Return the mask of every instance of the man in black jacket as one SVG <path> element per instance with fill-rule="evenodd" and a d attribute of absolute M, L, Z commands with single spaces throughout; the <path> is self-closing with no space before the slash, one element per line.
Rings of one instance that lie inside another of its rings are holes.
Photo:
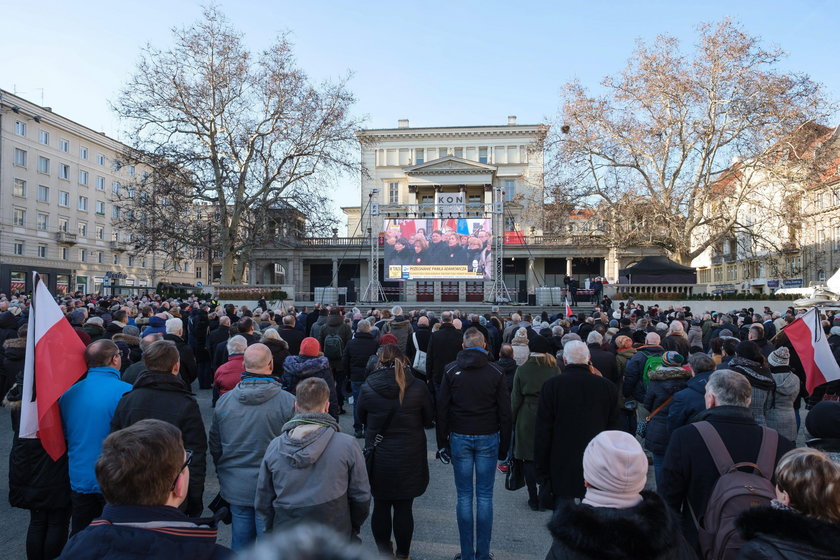
<path fill-rule="evenodd" d="M 603 349 L 603 337 L 598 331 L 591 331 L 587 337 L 587 345 L 590 351 L 591 361 L 592 365 L 600 372 L 602 376 L 616 384 L 618 383 L 618 371 L 615 353 Z"/>
<path fill-rule="evenodd" d="M 192 383 L 197 377 L 197 365 L 194 354 L 191 347 L 187 344 L 183 337 L 183 321 L 179 318 L 173 318 L 166 321 L 166 333 L 163 338 L 164 340 L 173 342 L 176 346 L 180 357 L 180 375 L 189 389 Z"/>
<path fill-rule="evenodd" d="M 282 327 L 279 331 L 280 336 L 285 340 L 288 345 L 290 355 L 298 355 L 300 350 L 300 344 L 305 337 L 305 334 L 297 328 L 296 321 L 294 314 L 290 314 L 283 317 L 282 322 Z"/>
<path fill-rule="evenodd" d="M 361 387 L 365 381 L 366 365 L 368 361 L 377 351 L 378 343 L 371 333 L 371 326 L 370 322 L 363 320 L 358 323 L 357 330 L 354 336 L 348 343 L 344 350 L 343 361 L 344 371 L 349 373 L 354 407 L 354 429 L 356 438 L 363 438 L 365 434 L 358 413 L 358 400 Z"/>
<path fill-rule="evenodd" d="M 453 317 L 451 312 L 445 310 L 441 317 L 442 322 L 439 331 L 432 334 L 428 347 L 427 358 L 427 371 L 431 372 L 431 376 L 434 384 L 436 394 L 443 378 L 445 366 L 454 361 L 462 348 L 463 336 L 462 332 L 453 326 Z"/>
<path fill-rule="evenodd" d="M 207 349 L 211 357 L 211 368 L 213 372 L 222 364 L 216 362 L 215 353 L 217 346 L 224 341 L 226 343 L 230 336 L 230 320 L 228 316 L 223 316 L 218 319 L 219 323 L 218 327 L 210 332 L 207 339 Z"/>
<path fill-rule="evenodd" d="M 454 362 L 447 365 L 441 382 L 437 405 L 437 440 L 440 457 L 446 462 L 450 454 L 453 466 L 457 498 L 456 514 L 459 531 L 462 558 L 489 558 L 493 515 L 492 510 L 492 497 L 495 478 L 496 462 L 505 458 L 510 444 L 512 425 L 511 401 L 502 372 L 489 359 L 484 336 L 478 329 L 470 328 L 464 333 L 463 348 Z M 476 521 L 474 525 L 473 498 L 474 493 L 476 497 Z M 473 489 L 473 472 L 475 472 L 475 486 Z"/>
<path fill-rule="evenodd" d="M 421 374 L 425 375 L 427 382 L 429 378 L 428 373 L 430 371 L 428 357 L 428 349 L 432 334 L 429 325 L 429 318 L 422 316 L 418 319 L 416 329 L 409 337 L 407 343 L 407 355 L 412 365 L 415 363 L 415 359 L 418 350 L 427 354 L 426 367 L 424 370 L 416 370 Z"/>
<path fill-rule="evenodd" d="M 188 516 L 196 517 L 201 515 L 203 508 L 202 496 L 204 488 L 206 462 L 207 440 L 205 429 L 197 401 L 184 381 L 178 376 L 180 364 L 178 349 L 172 341 L 153 342 L 144 353 L 143 359 L 148 370 L 137 379 L 132 390 L 122 397 L 111 421 L 111 431 L 114 432 L 144 419 L 153 418 L 168 422 L 181 430 L 185 448 L 193 452 L 187 499 L 183 508 Z"/>

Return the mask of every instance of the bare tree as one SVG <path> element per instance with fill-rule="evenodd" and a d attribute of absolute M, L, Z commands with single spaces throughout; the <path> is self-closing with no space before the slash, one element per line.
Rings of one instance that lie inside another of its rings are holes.
<path fill-rule="evenodd" d="M 360 125 L 348 112 L 355 99 L 346 86 L 347 78 L 314 85 L 295 62 L 291 45 L 282 35 L 267 50 L 254 54 L 246 48 L 241 34 L 234 30 L 215 6 L 205 8 L 202 19 L 186 29 L 173 29 L 174 46 L 164 51 L 148 44 L 143 50 L 136 70 L 114 104 L 114 109 L 127 122 L 129 143 L 136 148 L 130 156 L 152 168 L 166 161 L 162 180 L 155 180 L 158 189 L 146 205 L 157 205 L 163 197 L 171 206 L 174 200 L 189 200 L 190 208 L 170 206 L 170 220 L 159 234 L 182 239 L 209 225 L 206 218 L 189 225 L 201 204 L 212 207 L 214 235 L 221 253 L 223 283 L 232 283 L 241 279 L 251 251 L 265 240 L 258 225 L 263 217 L 262 211 L 284 201 L 293 200 L 306 205 L 323 201 L 326 191 L 324 182 L 331 174 L 357 170 L 355 129 Z M 315 217 L 330 215 L 323 205 L 301 207 Z"/>
<path fill-rule="evenodd" d="M 788 182 L 803 172 L 802 155 L 792 148 L 791 140 L 809 135 L 815 122 L 830 114 L 820 86 L 804 75 L 779 71 L 778 62 L 784 53 L 776 48 L 767 48 L 730 20 L 712 24 L 701 24 L 695 52 L 684 55 L 676 38 L 663 34 L 651 45 L 640 40 L 623 73 L 603 79 L 601 93 L 593 94 L 577 81 L 565 86 L 560 113 L 547 141 L 548 154 L 547 175 L 548 191 L 565 203 L 594 208 L 607 217 L 601 222 L 617 227 L 606 236 L 619 244 L 646 242 L 663 248 L 677 261 L 685 264 L 736 231 L 744 231 L 740 211 L 762 184 Z"/>

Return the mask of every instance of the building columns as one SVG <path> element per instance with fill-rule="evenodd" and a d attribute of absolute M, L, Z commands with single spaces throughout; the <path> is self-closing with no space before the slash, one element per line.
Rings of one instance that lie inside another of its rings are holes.
<path fill-rule="evenodd" d="M 332 258 L 332 279 L 331 286 L 337 290 L 338 286 L 338 280 L 339 266 L 337 258 Z"/>
<path fill-rule="evenodd" d="M 568 257 L 566 259 L 566 275 L 570 277 L 572 276 L 573 269 L 572 266 L 572 258 Z"/>

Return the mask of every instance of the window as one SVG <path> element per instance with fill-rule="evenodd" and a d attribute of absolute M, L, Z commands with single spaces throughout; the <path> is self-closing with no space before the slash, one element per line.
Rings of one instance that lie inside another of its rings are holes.
<path fill-rule="evenodd" d="M 478 159 L 479 163 L 487 164 L 488 162 L 488 148 L 486 147 L 479 147 L 479 155 Z"/>
<path fill-rule="evenodd" d="M 203 272 L 202 267 L 198 267 L 198 265 L 195 269 L 195 278 L 198 279 L 204 278 L 203 277 Z"/>
<path fill-rule="evenodd" d="M 96 201 L 96 213 L 102 215 L 106 214 L 105 213 L 105 203 L 102 201 Z"/>
<path fill-rule="evenodd" d="M 103 264 L 104 258 L 104 253 L 103 251 L 99 251 L 97 255 L 97 260 L 98 264 Z"/>
<path fill-rule="evenodd" d="M 16 178 L 14 181 L 13 192 L 14 196 L 26 198 L 26 180 Z"/>
<path fill-rule="evenodd" d="M 115 206 L 113 206 L 112 209 L 112 218 L 114 219 L 118 219 L 120 216 L 120 211 L 119 207 Z"/>
<path fill-rule="evenodd" d="M 47 157 L 39 156 L 38 163 L 38 172 L 45 174 L 49 174 L 50 170 L 50 161 Z"/>
<path fill-rule="evenodd" d="M 424 149 L 420 148 L 419 149 L 415 149 L 415 164 L 418 165 L 424 163 Z"/>
<path fill-rule="evenodd" d="M 42 130 L 40 131 L 39 132 L 39 142 L 44 145 L 49 145 L 49 132 L 47 131 Z"/>
<path fill-rule="evenodd" d="M 105 178 L 100 176 L 99 175 L 96 179 L 96 189 L 102 191 L 106 190 L 105 189 Z"/>
<path fill-rule="evenodd" d="M 84 147 L 80 147 L 80 157 L 83 159 L 87 160 L 88 158 L 88 148 Z"/>
<path fill-rule="evenodd" d="M 78 210 L 83 211 L 87 211 L 88 209 L 88 198 L 84 196 L 79 196 L 78 199 Z"/>
<path fill-rule="evenodd" d="M 840 251 L 840 226 L 835 226 L 834 229 L 834 250 L 836 251 Z"/>
<path fill-rule="evenodd" d="M 58 174 L 60 179 L 69 180 L 70 169 L 69 165 L 65 164 L 59 164 L 59 172 Z"/>
<path fill-rule="evenodd" d="M 134 165 L 130 165 L 129 167 L 128 165 L 128 174 L 130 177 L 134 177 L 135 173 L 135 167 Z"/>
<path fill-rule="evenodd" d="M 515 180 L 504 180 L 504 191 L 505 201 L 510 202 L 514 200 L 515 196 Z"/>
<path fill-rule="evenodd" d="M 516 229 L 515 219 L 513 217 L 509 216 L 505 218 L 505 231 L 515 231 Z"/>
<path fill-rule="evenodd" d="M 146 268 L 147 266 L 147 261 L 144 257 L 141 262 L 141 266 L 142 268 Z"/>
<path fill-rule="evenodd" d="M 118 254 L 114 254 L 113 257 L 113 264 L 115 265 L 119 265 L 120 263 L 120 255 Z"/>
<path fill-rule="evenodd" d="M 38 185 L 38 202 L 49 202 L 49 187 L 42 185 Z"/>
<path fill-rule="evenodd" d="M 39 243 L 38 248 L 38 257 L 41 258 L 46 258 L 47 256 L 47 246 Z"/>
<path fill-rule="evenodd" d="M 97 163 L 100 165 L 105 165 L 106 158 L 105 157 L 103 154 L 99 154 L 97 157 Z"/>
<path fill-rule="evenodd" d="M 199 248 L 195 250 L 195 258 L 198 259 L 203 259 L 204 257 L 204 250 L 203 248 Z"/>
<path fill-rule="evenodd" d="M 67 247 L 60 247 L 59 253 L 60 255 L 61 260 L 67 261 L 69 258 L 69 251 Z"/>
<path fill-rule="evenodd" d="M 463 152 L 463 148 L 461 147 L 457 147 L 459 148 L 454 148 L 454 156 L 458 158 L 463 158 L 464 153 Z"/>
<path fill-rule="evenodd" d="M 89 175 L 87 171 L 81 170 L 79 172 L 79 184 L 82 185 L 88 185 Z"/>
<path fill-rule="evenodd" d="M 59 144 L 59 149 L 63 152 L 69 153 L 69 141 L 65 139 L 60 139 Z"/>
<path fill-rule="evenodd" d="M 59 204 L 60 206 L 69 207 L 69 196 L 70 196 L 69 192 L 65 191 L 60 191 L 59 194 Z"/>
<path fill-rule="evenodd" d="M 79 222 L 78 227 L 78 232 L 80 237 L 87 237 L 87 223 L 83 222 Z"/>
<path fill-rule="evenodd" d="M 713 269 L 713 274 L 715 283 L 716 282 L 722 282 L 723 280 L 723 267 L 718 266 Z"/>
<path fill-rule="evenodd" d="M 112 182 L 112 194 L 115 196 L 119 196 L 121 188 L 120 183 L 115 181 L 116 182 Z"/>
<path fill-rule="evenodd" d="M 128 266 L 134 266 L 134 256 L 130 255 L 128 257 Z"/>
<path fill-rule="evenodd" d="M 24 242 L 21 240 L 15 240 L 14 243 L 14 254 L 20 256 L 24 255 Z"/>
<path fill-rule="evenodd" d="M 389 204 L 395 204 L 399 203 L 399 183 L 389 183 L 389 191 L 388 189 L 389 197 Z"/>
<path fill-rule="evenodd" d="M 80 249 L 79 256 L 80 254 L 80 261 L 83 262 L 87 262 L 87 250 L 85 249 Z"/>
<path fill-rule="evenodd" d="M 104 240 L 104 227 L 102 226 L 96 226 L 95 231 L 95 233 L 96 239 L 100 240 Z"/>
<path fill-rule="evenodd" d="M 15 208 L 13 214 L 13 222 L 15 226 L 24 227 L 26 220 L 26 210 L 18 208 Z"/>
<path fill-rule="evenodd" d="M 128 189 L 127 187 L 127 196 L 129 199 L 133 199 L 135 194 L 133 189 L 129 187 Z"/>
<path fill-rule="evenodd" d="M 69 219 L 65 217 L 59 217 L 58 222 L 58 227 L 59 231 L 68 232 L 69 230 Z"/>
<path fill-rule="evenodd" d="M 16 133 L 17 134 L 21 136 L 26 136 L 26 123 L 21 121 L 16 121 L 15 125 L 15 129 Z"/>
<path fill-rule="evenodd" d="M 49 215 L 44 213 L 37 213 L 37 229 L 43 231 L 47 231 L 49 228 Z"/>
<path fill-rule="evenodd" d="M 26 167 L 27 159 L 27 152 L 24 150 L 15 147 L 14 156 L 14 164 L 22 167 Z"/>

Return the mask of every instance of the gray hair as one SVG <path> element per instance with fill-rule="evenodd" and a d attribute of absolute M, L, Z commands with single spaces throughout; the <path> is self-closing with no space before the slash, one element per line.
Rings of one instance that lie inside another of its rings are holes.
<path fill-rule="evenodd" d="M 177 334 L 183 332 L 183 321 L 179 318 L 171 318 L 166 321 L 165 326 L 167 334 Z"/>
<path fill-rule="evenodd" d="M 486 343 L 485 337 L 481 331 L 474 327 L 472 327 L 467 329 L 465 333 L 464 332 L 463 343 L 464 347 L 468 348 L 473 347 L 485 347 Z"/>
<path fill-rule="evenodd" d="M 603 344 L 603 336 L 596 331 L 593 331 L 588 334 L 586 342 L 588 344 L 596 344 L 600 345 Z"/>
<path fill-rule="evenodd" d="M 227 315 L 223 315 L 219 317 L 219 325 L 222 326 L 227 326 L 229 327 L 231 323 L 230 319 Z"/>
<path fill-rule="evenodd" d="M 262 334 L 262 339 L 272 340 L 279 341 L 283 341 L 282 337 L 279 335 L 278 331 L 274 328 L 267 328 Z"/>
<path fill-rule="evenodd" d="M 240 555 L 241 560 L 297 560 L 304 558 L 315 560 L 370 560 L 371 554 L 358 544 L 347 542 L 346 537 L 324 525 L 308 523 L 297 525 L 292 528 L 281 531 L 275 531 L 267 535 L 254 546 Z"/>
<path fill-rule="evenodd" d="M 141 339 L 140 345 L 141 353 L 146 351 L 147 348 L 153 343 L 159 341 L 163 339 L 163 336 L 160 332 L 148 334 Z"/>
<path fill-rule="evenodd" d="M 564 345 L 563 350 L 563 358 L 567 364 L 585 364 L 589 362 L 590 358 L 590 353 L 589 349 L 584 342 L 578 340 L 576 341 L 571 341 Z"/>
<path fill-rule="evenodd" d="M 242 335 L 237 335 L 230 338 L 227 343 L 227 350 L 229 355 L 238 354 L 243 354 L 248 346 L 247 341 Z"/>
<path fill-rule="evenodd" d="M 581 337 L 576 333 L 569 333 L 564 335 L 561 339 L 561 343 L 563 347 L 570 342 L 577 341 L 581 341 Z"/>
<path fill-rule="evenodd" d="M 711 371 L 715 369 L 715 364 L 711 357 L 704 353 L 700 352 L 689 355 L 688 362 L 695 374 L 702 372 Z"/>
<path fill-rule="evenodd" d="M 555 325 L 552 329 L 552 335 L 561 337 L 564 335 L 564 331 L 563 327 L 559 325 Z"/>
<path fill-rule="evenodd" d="M 727 369 L 715 371 L 709 378 L 706 384 L 706 391 L 714 395 L 717 406 L 728 406 L 749 407 L 751 401 L 752 389 L 750 383 L 744 375 L 735 371 Z"/>
<path fill-rule="evenodd" d="M 359 321 L 356 328 L 357 332 L 366 333 L 370 333 L 372 328 L 372 325 L 367 321 L 362 320 L 360 321 Z"/>
<path fill-rule="evenodd" d="M 396 305 L 391 308 L 391 314 L 394 316 L 402 315 L 403 314 L 403 310 L 401 306 L 397 305 Z"/>
<path fill-rule="evenodd" d="M 661 340 L 660 335 L 654 332 L 648 332 L 645 338 L 645 344 L 656 345 L 660 344 Z"/>

